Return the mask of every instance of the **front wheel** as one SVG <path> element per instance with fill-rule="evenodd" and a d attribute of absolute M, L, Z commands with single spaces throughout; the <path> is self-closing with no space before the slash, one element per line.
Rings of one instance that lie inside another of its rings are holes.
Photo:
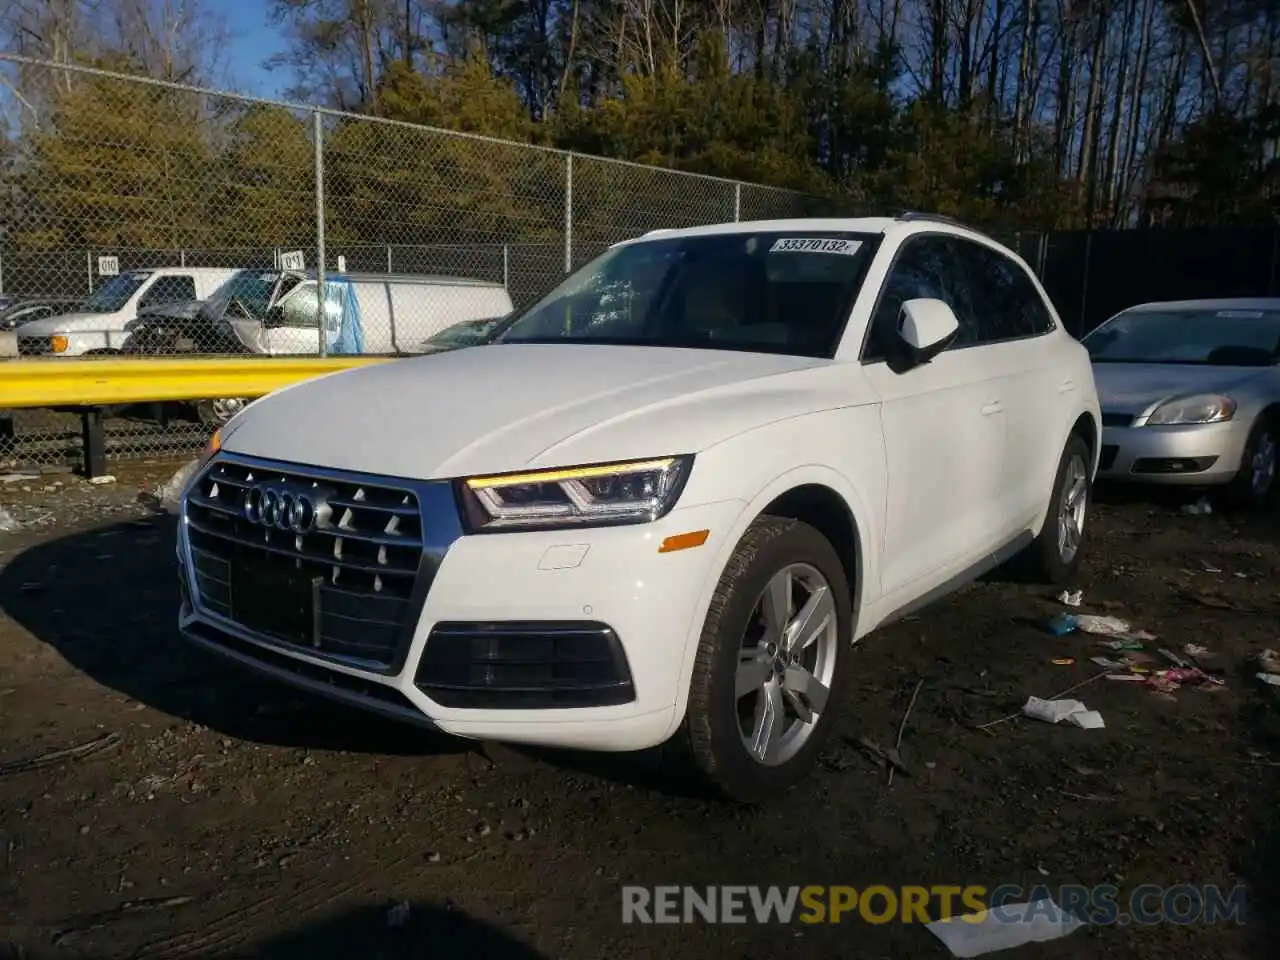
<path fill-rule="evenodd" d="M 841 700 L 851 647 L 852 613 L 848 577 L 832 544 L 816 528 L 789 518 L 761 517 L 746 531 L 719 581 L 706 618 L 695 661 L 684 731 L 693 761 L 705 779 L 728 798 L 754 804 L 784 791 L 807 775 L 828 735 Z"/>
<path fill-rule="evenodd" d="M 1245 507 L 1262 507 L 1270 501 L 1275 492 L 1278 455 L 1276 435 L 1273 423 L 1264 415 L 1253 425 L 1243 451 L 1239 471 L 1227 490 L 1228 499 L 1237 505 Z"/>
<path fill-rule="evenodd" d="M 1091 455 L 1088 445 L 1081 437 L 1073 435 L 1068 441 L 1061 457 L 1044 522 L 1037 538 L 1027 550 L 1025 557 L 1031 575 L 1036 579 L 1056 585 L 1068 582 L 1075 576 L 1081 562 L 1086 522 L 1092 494 L 1091 475 Z"/>

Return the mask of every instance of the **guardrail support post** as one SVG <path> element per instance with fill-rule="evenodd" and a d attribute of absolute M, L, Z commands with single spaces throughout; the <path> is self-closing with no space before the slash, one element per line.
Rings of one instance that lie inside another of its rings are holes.
<path fill-rule="evenodd" d="M 82 429 L 82 442 L 84 474 L 88 480 L 107 473 L 105 441 L 101 410 L 97 408 L 88 408 L 81 413 Z"/>

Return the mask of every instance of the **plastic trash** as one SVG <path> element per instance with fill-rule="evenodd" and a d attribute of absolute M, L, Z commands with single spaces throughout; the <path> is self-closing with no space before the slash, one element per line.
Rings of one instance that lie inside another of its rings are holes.
<path fill-rule="evenodd" d="M 1128 635 L 1130 631 L 1130 626 L 1128 622 L 1112 616 L 1076 615 L 1075 619 L 1077 629 L 1090 634 L 1118 637 Z"/>
<path fill-rule="evenodd" d="M 1280 674 L 1280 653 L 1269 648 L 1262 651 L 1257 657 L 1257 661 L 1260 668 L 1265 672 L 1273 674 Z"/>
<path fill-rule="evenodd" d="M 181 496 L 198 465 L 198 460 L 192 460 L 181 468 L 162 486 L 154 491 L 153 495 L 159 507 L 171 513 L 175 513 L 179 510 Z"/>
<path fill-rule="evenodd" d="M 1268 685 L 1273 686 L 1280 687 L 1280 674 L 1260 672 L 1257 675 L 1259 680 Z"/>
<path fill-rule="evenodd" d="M 1181 513 L 1188 515 L 1208 515 L 1212 514 L 1212 506 L 1207 498 L 1203 498 L 1195 503 L 1182 505 Z"/>
<path fill-rule="evenodd" d="M 1045 700 L 1033 696 L 1028 698 L 1022 712 L 1025 716 L 1055 724 L 1065 720 L 1085 729 L 1096 729 L 1106 727 L 1102 717 L 1097 711 L 1090 711 L 1082 702 L 1075 700 Z"/>
<path fill-rule="evenodd" d="M 1077 619 L 1074 615 L 1066 614 L 1060 614 L 1048 621 L 1047 626 L 1050 631 L 1056 635 L 1061 636 L 1072 632 L 1077 629 Z"/>
<path fill-rule="evenodd" d="M 21 524 L 9 513 L 4 508 L 0 507 L 0 532 L 7 533 L 18 532 L 21 528 Z"/>
<path fill-rule="evenodd" d="M 99 475 L 89 479 L 89 483 L 96 485 L 114 484 L 116 481 L 116 477 L 112 475 Z"/>
<path fill-rule="evenodd" d="M 1083 591 L 1078 589 L 1074 591 L 1064 591 L 1057 596 L 1058 601 L 1073 608 L 1081 606 L 1083 599 Z"/>
<path fill-rule="evenodd" d="M 1064 937 L 1087 924 L 1058 906 L 1051 898 L 1030 903 L 1003 905 L 983 912 L 929 923 L 927 927 L 957 958 L 971 958 L 1036 942 L 1044 942 Z"/>

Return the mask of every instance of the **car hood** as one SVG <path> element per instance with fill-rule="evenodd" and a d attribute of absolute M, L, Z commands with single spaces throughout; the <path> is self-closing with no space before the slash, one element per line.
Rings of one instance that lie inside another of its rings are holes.
<path fill-rule="evenodd" d="M 30 322 L 19 327 L 18 331 L 21 336 L 48 336 L 56 334 L 80 332 L 90 332 L 109 329 L 115 329 L 119 326 L 114 321 L 116 315 L 85 312 L 73 312 Z"/>
<path fill-rule="evenodd" d="M 1203 366 L 1187 364 L 1168 364 L 1108 363 L 1093 364 L 1094 376 L 1102 411 L 1136 416 L 1173 397 L 1205 392 L 1228 393 L 1246 382 L 1266 373 L 1268 368 L 1248 367 Z"/>
<path fill-rule="evenodd" d="M 498 344 L 449 351 L 344 371 L 290 386 L 248 407 L 225 431 L 223 450 L 290 462 L 409 478 L 429 479 L 696 452 L 752 427 L 811 411 L 869 400 L 863 381 L 849 365 L 826 360 L 724 351 L 570 344 Z"/>
<path fill-rule="evenodd" d="M 190 301 L 178 301 L 154 306 L 138 311 L 137 320 L 188 320 L 196 318 L 204 305 L 204 301 L 194 300 Z"/>

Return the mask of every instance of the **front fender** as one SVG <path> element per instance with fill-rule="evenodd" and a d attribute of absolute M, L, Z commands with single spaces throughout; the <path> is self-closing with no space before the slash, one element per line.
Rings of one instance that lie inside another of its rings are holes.
<path fill-rule="evenodd" d="M 885 462 L 878 407 L 867 405 L 812 414 L 772 424 L 744 433 L 698 454 L 693 472 L 681 500 L 690 504 L 730 500 L 742 504 L 729 528 L 715 537 L 715 547 L 684 644 L 676 706 L 668 736 L 674 734 L 683 721 L 698 644 L 711 599 L 729 561 L 749 526 L 770 504 L 789 491 L 808 484 L 829 487 L 842 499 L 852 518 L 857 538 L 857 568 L 855 574 L 853 638 L 864 635 L 857 611 L 879 596 L 879 558 L 883 532 L 880 525 L 885 495 Z M 801 450 L 809 454 L 802 460 L 797 455 Z"/>

